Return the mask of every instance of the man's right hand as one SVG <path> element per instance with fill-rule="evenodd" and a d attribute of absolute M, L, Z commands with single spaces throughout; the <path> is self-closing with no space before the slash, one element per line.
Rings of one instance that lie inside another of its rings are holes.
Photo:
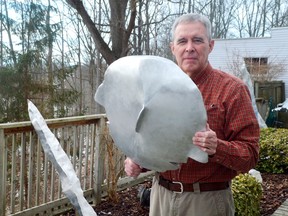
<path fill-rule="evenodd" d="M 125 161 L 124 160 L 125 171 L 127 175 L 131 177 L 136 177 L 134 178 L 138 177 L 142 170 L 142 168 L 128 157 L 127 157 Z"/>

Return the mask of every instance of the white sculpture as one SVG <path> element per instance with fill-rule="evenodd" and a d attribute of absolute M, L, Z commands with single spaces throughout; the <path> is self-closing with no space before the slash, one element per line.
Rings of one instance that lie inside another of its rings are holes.
<path fill-rule="evenodd" d="M 253 109 L 259 124 L 260 128 L 267 128 L 267 126 L 265 122 L 262 117 L 258 111 L 257 104 L 256 106 L 256 101 L 254 93 L 252 81 L 249 73 L 246 67 L 245 63 L 243 63 L 240 69 L 240 71 L 242 76 L 242 80 L 244 81 L 248 88 L 251 96 L 251 98 Z"/>
<path fill-rule="evenodd" d="M 28 110 L 30 119 L 34 128 L 37 133 L 40 140 L 45 153 L 56 169 L 59 175 L 61 181 L 61 185 L 64 193 L 81 216 L 97 216 L 96 212 L 93 209 L 84 197 L 83 192 L 81 188 L 80 182 L 67 155 L 62 148 L 55 136 L 48 127 L 44 119 L 41 114 L 36 107 L 32 102 L 28 100 Z"/>
<path fill-rule="evenodd" d="M 208 161 L 208 155 L 192 144 L 192 138 L 197 131 L 205 130 L 207 118 L 205 107 L 202 98 L 201 94 L 194 82 L 173 62 L 164 58 L 153 56 L 128 56 L 120 59 L 112 63 L 108 68 L 105 74 L 104 80 L 97 90 L 95 97 L 96 102 L 104 106 L 109 122 L 109 126 L 112 137 L 117 145 L 124 153 L 141 166 L 156 171 L 161 171 L 177 169 L 179 164 L 187 162 L 188 157 L 200 162 L 204 163 Z"/>

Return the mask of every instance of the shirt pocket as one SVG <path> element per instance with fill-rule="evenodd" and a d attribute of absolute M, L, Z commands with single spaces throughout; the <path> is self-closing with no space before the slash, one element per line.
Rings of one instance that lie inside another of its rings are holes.
<path fill-rule="evenodd" d="M 225 124 L 225 110 L 221 108 L 222 107 L 218 104 L 216 103 L 212 103 L 210 104 L 205 104 L 205 106 L 207 114 L 208 122 L 211 129 L 215 131 L 215 130 L 219 130 L 223 129 L 223 125 Z"/>

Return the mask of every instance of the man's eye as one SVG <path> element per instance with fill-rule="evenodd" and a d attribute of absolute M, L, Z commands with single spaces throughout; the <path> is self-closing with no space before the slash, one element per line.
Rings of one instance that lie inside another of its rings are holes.
<path fill-rule="evenodd" d="M 192 40 L 196 43 L 203 43 L 203 39 L 201 38 L 195 38 Z"/>
<path fill-rule="evenodd" d="M 178 40 L 178 44 L 182 44 L 186 42 L 186 40 Z"/>

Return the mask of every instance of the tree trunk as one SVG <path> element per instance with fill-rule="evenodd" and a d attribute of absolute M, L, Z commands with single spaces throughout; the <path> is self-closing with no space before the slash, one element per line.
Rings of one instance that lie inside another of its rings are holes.
<path fill-rule="evenodd" d="M 54 87 L 53 83 L 54 79 L 53 73 L 52 62 L 53 44 L 53 40 L 52 31 L 50 27 L 50 9 L 51 5 L 50 4 L 50 0 L 48 0 L 48 8 L 46 18 L 46 33 L 48 37 L 48 45 L 47 64 L 48 82 L 49 93 L 50 101 L 47 106 L 48 106 L 48 117 L 53 118 L 54 116 L 54 110 L 53 103 L 55 95 L 54 92 Z"/>
<path fill-rule="evenodd" d="M 101 53 L 107 64 L 110 64 L 117 59 L 126 55 L 129 50 L 128 47 L 129 38 L 133 29 L 135 24 L 136 12 L 136 0 L 130 0 L 130 19 L 127 28 L 125 26 L 126 20 L 125 18 L 128 0 L 109 0 L 110 7 L 111 11 L 110 24 L 110 28 L 112 43 L 112 49 L 110 49 L 108 45 L 104 40 L 100 33 L 95 24 L 91 19 L 86 10 L 81 0 L 66 0 L 68 4 L 72 6 L 78 13 L 82 18 L 84 23 L 87 27 L 92 36 L 95 44 L 99 52 Z"/>

